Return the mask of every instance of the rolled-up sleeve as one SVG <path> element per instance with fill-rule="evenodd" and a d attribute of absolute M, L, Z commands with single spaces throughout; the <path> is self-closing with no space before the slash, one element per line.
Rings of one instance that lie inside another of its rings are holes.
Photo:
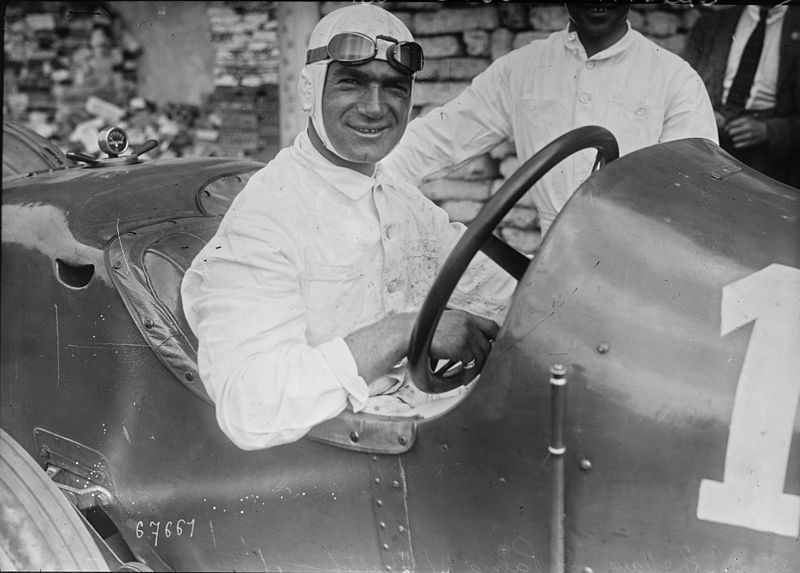
<path fill-rule="evenodd" d="M 198 256 L 184 278 L 181 291 L 186 319 L 198 338 L 198 366 L 203 383 L 215 404 L 218 423 L 225 434 L 241 449 L 266 448 L 298 439 L 317 423 L 335 416 L 345 408 L 349 400 L 355 411 L 363 408 L 368 397 L 368 389 L 344 340 L 338 337 L 315 346 L 309 345 L 306 336 L 305 310 L 297 268 L 278 245 L 278 235 L 250 224 L 246 216 L 223 227 Z"/>

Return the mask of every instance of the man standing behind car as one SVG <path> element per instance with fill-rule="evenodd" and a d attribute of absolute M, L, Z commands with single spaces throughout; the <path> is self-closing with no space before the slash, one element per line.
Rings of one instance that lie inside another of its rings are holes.
<path fill-rule="evenodd" d="M 610 3 L 566 4 L 570 22 L 567 29 L 552 34 L 546 39 L 536 40 L 496 60 L 455 99 L 411 122 L 402 140 L 382 164 L 396 177 L 416 184 L 440 176 L 507 139 L 514 143 L 520 160 L 524 162 L 557 137 L 573 129 L 590 124 L 608 128 L 618 140 L 621 155 L 660 142 L 697 136 L 717 142 L 717 132 L 709 97 L 699 76 L 679 57 L 663 49 L 630 28 L 627 18 L 630 4 Z M 532 199 L 539 212 L 541 230 L 544 234 L 572 194 L 590 173 L 595 155 L 591 149 L 573 155 L 546 174 L 532 189 Z"/>
<path fill-rule="evenodd" d="M 800 7 L 794 6 L 765 4 L 733 7 L 712 10 L 699 19 L 690 34 L 684 57 L 698 72 L 706 83 L 719 126 L 721 146 L 738 159 L 764 174 L 795 187 L 800 187 Z"/>
<path fill-rule="evenodd" d="M 427 199 L 414 187 L 389 177 L 378 164 L 403 135 L 410 113 L 413 76 L 423 65 L 422 50 L 399 19 L 375 5 L 362 4 L 341 8 L 325 16 L 313 30 L 299 88 L 301 102 L 310 115 L 309 128 L 250 180 L 226 214 L 216 234 L 194 260 L 182 283 L 183 305 L 188 322 L 199 339 L 198 364 L 202 381 L 215 404 L 218 422 L 228 437 L 242 449 L 264 448 L 297 440 L 316 424 L 336 416 L 348 405 L 358 412 L 378 402 L 380 413 L 404 415 L 427 396 L 412 392 L 402 367 L 416 313 L 441 263 L 465 229 Z M 501 318 L 515 283 L 482 255 L 464 276 L 449 304 L 466 310 L 446 310 L 433 340 L 432 356 L 458 359 L 469 368 L 480 369 L 486 359 Z"/>

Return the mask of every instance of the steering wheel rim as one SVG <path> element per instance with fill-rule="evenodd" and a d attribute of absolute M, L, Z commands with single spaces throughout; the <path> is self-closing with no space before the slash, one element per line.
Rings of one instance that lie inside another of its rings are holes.
<path fill-rule="evenodd" d="M 599 126 L 587 126 L 578 128 L 558 137 L 521 165 L 489 200 L 480 212 L 473 220 L 440 269 L 420 309 L 411 335 L 408 354 L 408 366 L 412 382 L 420 391 L 430 394 L 438 394 L 466 384 L 478 375 L 478 371 L 464 370 L 459 374 L 445 378 L 434 376 L 429 364 L 429 353 L 432 339 L 448 300 L 475 254 L 481 249 L 518 280 L 529 262 L 526 257 L 494 236 L 492 232 L 515 203 L 545 174 L 556 165 L 576 152 L 594 147 L 598 152 L 593 171 L 618 158 L 619 152 L 617 141 L 611 132 Z M 526 258 L 524 264 L 520 262 L 519 257 Z M 498 254 L 498 242 L 502 247 Z"/>

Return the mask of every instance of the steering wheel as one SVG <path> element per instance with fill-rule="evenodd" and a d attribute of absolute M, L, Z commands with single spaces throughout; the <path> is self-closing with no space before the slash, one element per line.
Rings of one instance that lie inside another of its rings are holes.
<path fill-rule="evenodd" d="M 589 148 L 595 148 L 598 152 L 592 171 L 619 157 L 618 143 L 611 132 L 604 128 L 596 126 L 584 126 L 571 131 L 557 138 L 524 163 L 500 188 L 490 199 L 472 222 L 439 271 L 422 305 L 412 332 L 408 354 L 408 364 L 412 381 L 420 391 L 431 394 L 438 394 L 466 384 L 479 373 L 471 369 L 465 369 L 448 376 L 432 373 L 429 362 L 429 353 L 432 339 L 446 305 L 458 282 L 479 249 L 519 281 L 524 274 L 530 259 L 492 234 L 493 230 L 528 189 L 553 167 L 574 153 Z"/>

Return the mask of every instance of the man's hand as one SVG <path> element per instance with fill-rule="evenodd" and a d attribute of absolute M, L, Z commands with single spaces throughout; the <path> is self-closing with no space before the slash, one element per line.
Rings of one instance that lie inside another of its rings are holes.
<path fill-rule="evenodd" d="M 732 120 L 726 125 L 725 129 L 732 141 L 734 148 L 743 148 L 759 146 L 767 143 L 767 128 L 765 123 L 748 116 L 744 116 Z"/>
<path fill-rule="evenodd" d="M 491 349 L 491 342 L 496 336 L 500 328 L 494 321 L 460 310 L 444 310 L 431 344 L 431 357 L 438 359 L 452 359 L 459 360 L 468 368 L 482 369 Z"/>
<path fill-rule="evenodd" d="M 352 353 L 357 365 L 359 373 L 368 383 L 376 379 L 400 361 L 407 351 L 412 328 L 416 320 L 417 313 L 400 313 L 387 316 L 346 336 L 345 341 Z M 435 358 L 460 360 L 466 367 L 482 369 L 491 348 L 490 342 L 498 334 L 499 326 L 491 320 L 460 310 L 444 310 L 431 345 L 431 355 Z"/>

